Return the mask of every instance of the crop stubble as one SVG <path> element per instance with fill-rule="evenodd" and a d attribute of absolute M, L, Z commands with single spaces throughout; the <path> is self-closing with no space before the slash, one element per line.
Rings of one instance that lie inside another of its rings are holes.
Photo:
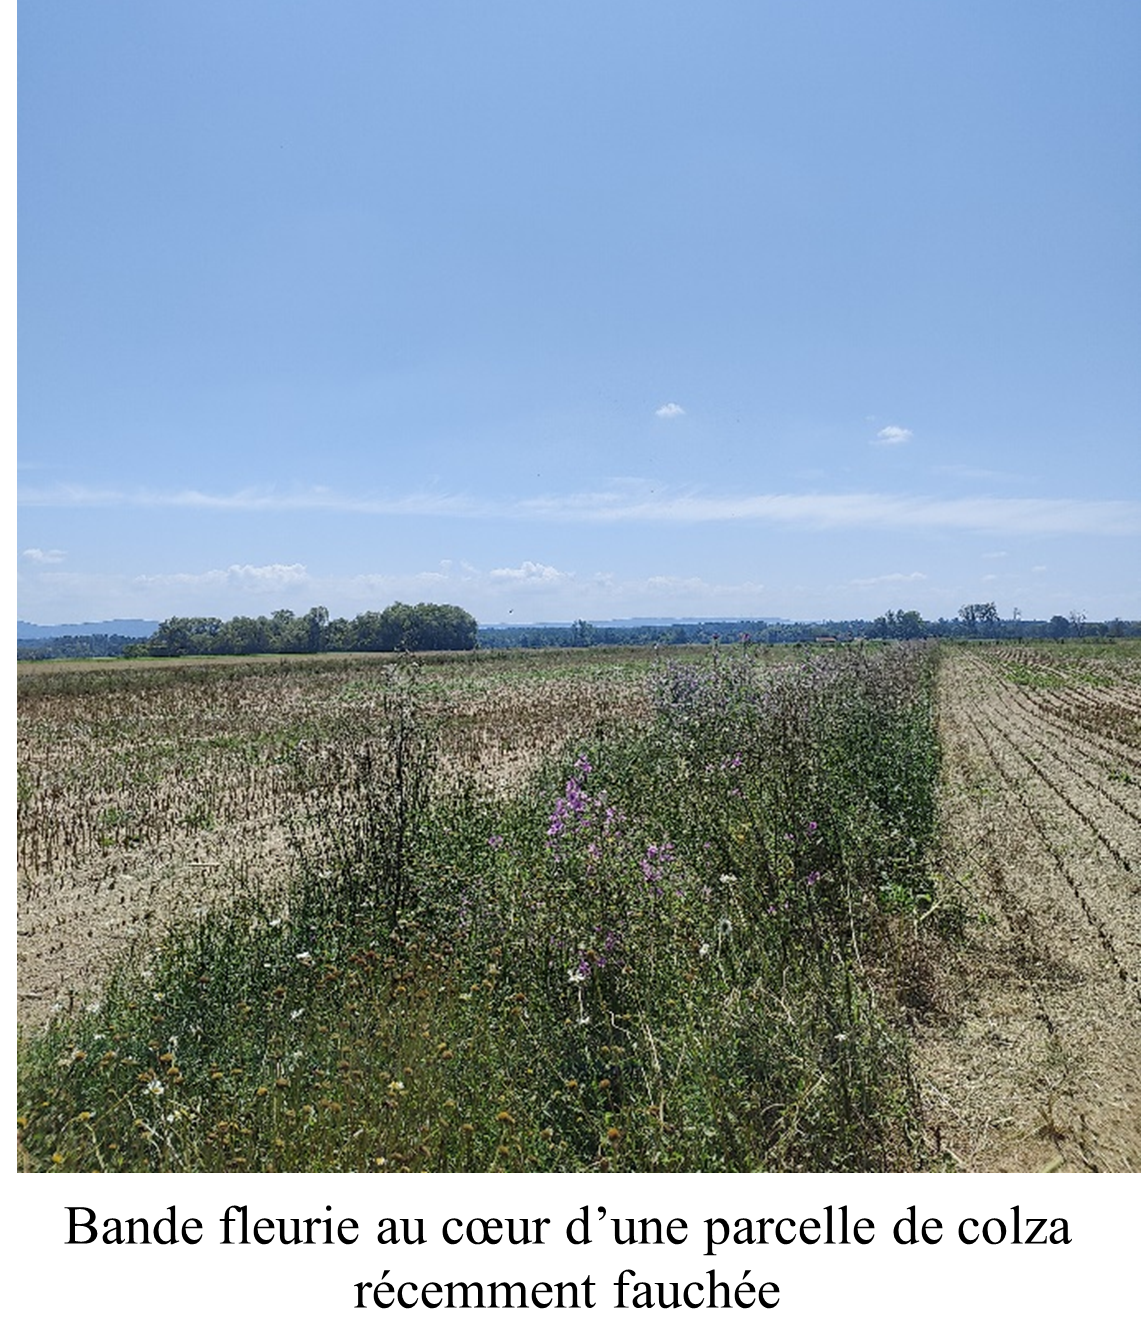
<path fill-rule="evenodd" d="M 1137 660 L 1108 664 L 999 647 L 977 652 L 962 650 L 945 660 L 939 705 L 945 752 L 943 868 L 968 900 L 968 934 L 946 981 L 955 998 L 954 1024 L 926 1029 L 917 1053 L 933 1142 L 962 1168 L 973 1171 L 1141 1171 L 1141 723 Z"/>
<path fill-rule="evenodd" d="M 22 686 L 18 720 L 17 1018 L 21 1031 L 40 1027 L 54 1011 L 77 1009 L 96 994 L 112 960 L 219 897 L 250 892 L 272 903 L 288 886 L 292 865 L 287 816 L 299 799 L 289 751 L 301 741 L 326 736 L 341 720 L 359 723 L 380 712 L 391 673 L 415 676 L 426 716 L 438 725 L 437 786 L 470 785 L 485 793 L 506 793 L 567 738 L 629 720 L 647 709 L 637 668 L 646 657 L 492 656 L 480 660 L 425 656 L 417 667 L 395 666 L 390 658 L 346 658 L 337 662 L 190 666 L 100 666 L 105 685 L 83 692 L 84 662 L 53 670 L 49 690 L 32 678 L 48 679 L 38 665 Z"/>

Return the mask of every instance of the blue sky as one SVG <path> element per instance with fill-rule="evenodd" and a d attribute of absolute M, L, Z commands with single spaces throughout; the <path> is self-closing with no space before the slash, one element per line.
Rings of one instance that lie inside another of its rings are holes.
<path fill-rule="evenodd" d="M 37 623 L 328 608 L 336 617 L 402 600 L 460 603 L 483 622 L 650 616 L 871 617 L 890 607 L 952 616 L 964 602 L 995 600 L 1001 614 L 1141 617 L 1141 9 L 1130 0 L 800 0 L 791 2 L 256 0 L 157 5 L 148 0 L 59 0 L 20 7 L 20 291 L 18 615 Z"/>

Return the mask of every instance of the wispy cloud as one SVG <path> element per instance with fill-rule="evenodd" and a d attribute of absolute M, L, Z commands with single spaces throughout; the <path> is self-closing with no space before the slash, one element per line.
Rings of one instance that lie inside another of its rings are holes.
<path fill-rule="evenodd" d="M 1141 532 L 1141 505 L 1124 501 L 982 497 L 950 499 L 888 494 L 773 494 L 712 497 L 696 493 L 672 494 L 657 492 L 651 497 L 614 494 L 549 495 L 519 501 L 514 513 L 549 520 L 608 522 L 662 522 L 685 523 L 758 522 L 817 529 L 927 529 L 934 528 L 1020 534 L 1133 534 Z"/>
<path fill-rule="evenodd" d="M 19 504 L 31 507 L 94 508 L 134 507 L 139 508 L 171 508 L 216 511 L 253 512 L 328 511 L 391 515 L 475 517 L 481 515 L 497 516 L 499 509 L 488 502 L 457 494 L 421 493 L 392 498 L 350 496 L 322 486 L 288 492 L 271 489 L 249 488 L 226 494 L 212 493 L 200 490 L 123 490 L 92 488 L 81 485 L 65 485 L 50 489 L 29 489 L 18 495 Z"/>
<path fill-rule="evenodd" d="M 886 584 L 894 585 L 902 583 L 920 582 L 928 580 L 927 574 L 917 571 L 907 574 L 897 572 L 871 577 L 851 579 L 848 585 L 859 588 L 863 588 Z"/>
<path fill-rule="evenodd" d="M 671 401 L 664 404 L 655 411 L 656 416 L 660 418 L 669 419 L 684 416 L 686 412 L 681 405 Z"/>
<path fill-rule="evenodd" d="M 874 440 L 876 445 L 897 446 L 904 445 L 910 442 L 914 436 L 912 430 L 898 425 L 888 425 L 878 431 Z"/>
<path fill-rule="evenodd" d="M 813 529 L 942 529 L 1016 535 L 1053 534 L 1129 535 L 1141 533 L 1141 503 L 1124 500 L 979 496 L 955 498 L 881 493 L 821 493 L 708 495 L 695 490 L 681 491 L 623 481 L 620 486 L 598 491 L 496 499 L 457 494 L 416 494 L 394 497 L 348 495 L 323 487 L 288 493 L 248 489 L 232 493 L 91 490 L 81 487 L 25 491 L 19 501 L 28 507 L 181 508 L 210 511 L 257 512 L 320 512 L 464 519 L 524 520 L 572 523 L 662 523 L 685 524 L 752 522 Z"/>
<path fill-rule="evenodd" d="M 22 556 L 32 562 L 39 564 L 57 564 L 62 562 L 66 556 L 66 552 L 58 549 L 45 550 L 38 548 L 29 548 L 22 551 Z"/>

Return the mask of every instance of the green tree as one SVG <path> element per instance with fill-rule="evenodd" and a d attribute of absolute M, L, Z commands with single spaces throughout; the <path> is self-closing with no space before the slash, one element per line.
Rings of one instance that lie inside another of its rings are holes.
<path fill-rule="evenodd" d="M 344 652 L 354 649 L 352 624 L 347 619 L 339 618 L 330 621 L 325 631 L 326 641 L 326 648 L 330 651 Z"/>
<path fill-rule="evenodd" d="M 999 622 L 999 616 L 994 602 L 967 604 L 959 610 L 959 617 L 971 636 L 993 636 Z"/>
<path fill-rule="evenodd" d="M 318 606 L 312 608 L 305 617 L 306 629 L 306 651 L 313 653 L 324 651 L 326 643 L 326 632 L 329 622 L 329 613 L 326 607 Z"/>
<path fill-rule="evenodd" d="M 395 602 L 380 613 L 371 611 L 358 615 L 352 622 L 348 639 L 351 649 L 361 651 L 397 651 L 466 650 L 477 646 L 478 626 L 473 616 L 457 606 L 422 603 L 412 606 L 402 602 Z"/>
<path fill-rule="evenodd" d="M 219 634 L 218 641 L 221 650 L 229 654 L 242 655 L 250 655 L 262 653 L 270 650 L 270 629 L 268 620 L 263 616 L 255 619 L 247 616 L 237 616 L 225 624 Z"/>
<path fill-rule="evenodd" d="M 221 619 L 205 616 L 173 617 L 164 621 L 150 640 L 149 647 L 151 654 L 162 656 L 178 656 L 194 654 L 209 654 L 217 651 L 216 640 L 223 626 Z"/>
<path fill-rule="evenodd" d="M 383 631 L 382 615 L 375 611 L 366 611 L 357 615 L 351 622 L 351 639 L 352 649 L 358 651 L 379 651 L 383 649 L 381 643 Z"/>
<path fill-rule="evenodd" d="M 304 652 L 308 650 L 309 628 L 309 619 L 304 617 L 300 618 L 288 609 L 281 609 L 273 612 L 270 617 L 270 650 L 280 654 Z"/>

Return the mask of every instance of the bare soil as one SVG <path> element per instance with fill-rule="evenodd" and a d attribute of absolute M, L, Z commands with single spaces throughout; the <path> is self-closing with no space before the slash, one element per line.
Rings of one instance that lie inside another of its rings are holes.
<path fill-rule="evenodd" d="M 53 873 L 17 873 L 17 1022 L 20 1033 L 42 1027 L 55 1012 L 81 1009 L 95 1001 L 112 965 L 135 952 L 144 951 L 165 928 L 193 917 L 199 909 L 238 889 L 279 897 L 290 867 L 282 826 L 234 825 L 225 831 L 181 840 L 134 852 L 113 851 Z"/>
<path fill-rule="evenodd" d="M 1135 686 L 1106 677 L 1102 686 L 1061 667 L 1046 673 L 1022 668 L 1015 652 L 954 652 L 944 663 L 939 707 L 945 754 L 942 868 L 946 894 L 963 900 L 968 914 L 963 936 L 938 975 L 943 1012 L 921 1028 L 917 1056 L 930 1150 L 952 1167 L 967 1171 L 1141 1171 L 1141 717 Z"/>

